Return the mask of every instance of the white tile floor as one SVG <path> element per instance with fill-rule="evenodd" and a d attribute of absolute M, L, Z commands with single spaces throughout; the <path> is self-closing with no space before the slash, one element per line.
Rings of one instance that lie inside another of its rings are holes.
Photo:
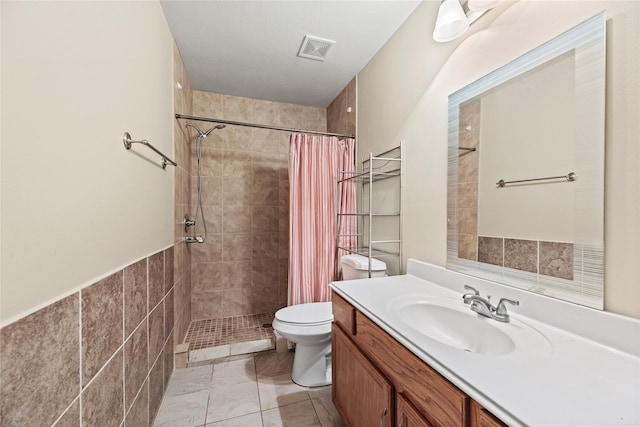
<path fill-rule="evenodd" d="M 343 426 L 331 400 L 331 387 L 307 388 L 296 385 L 289 379 L 294 355 L 290 352 L 264 352 L 253 355 L 241 356 L 219 363 L 177 370 L 173 373 L 153 427 L 169 426 L 174 427 L 277 427 L 339 427 Z"/>

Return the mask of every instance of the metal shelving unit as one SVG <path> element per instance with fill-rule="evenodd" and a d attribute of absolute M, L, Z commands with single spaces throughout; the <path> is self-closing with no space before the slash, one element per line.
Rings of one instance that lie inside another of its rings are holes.
<path fill-rule="evenodd" d="M 356 253 L 369 258 L 369 277 L 371 277 L 371 258 L 382 258 L 387 264 L 387 274 L 402 274 L 402 194 L 403 190 L 402 173 L 402 144 L 377 155 L 370 154 L 361 161 L 360 171 L 353 172 L 339 171 L 337 186 L 354 180 L 358 185 L 359 204 L 357 213 L 345 213 L 341 211 L 340 200 L 338 200 L 336 247 L 336 263 L 340 262 L 338 255 L 340 250 L 350 253 Z M 339 234 L 342 217 L 357 216 L 357 234 Z M 357 237 L 357 246 L 341 246 L 341 237 Z"/>

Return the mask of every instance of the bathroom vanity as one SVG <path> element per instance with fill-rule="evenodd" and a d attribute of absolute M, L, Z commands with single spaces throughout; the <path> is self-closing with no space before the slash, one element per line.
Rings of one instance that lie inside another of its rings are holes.
<path fill-rule="evenodd" d="M 418 426 L 468 426 L 500 426 L 504 425 L 464 393 L 414 355 L 391 336 L 338 295 L 334 294 L 332 299 L 335 322 L 332 333 L 332 344 L 334 403 L 347 425 Z M 484 422 L 479 423 L 479 415 Z"/>
<path fill-rule="evenodd" d="M 408 275 L 332 283 L 334 320 L 332 332 L 333 400 L 345 424 L 353 426 L 447 426 L 640 425 L 640 321 L 575 305 L 475 278 L 409 259 L 407 266 Z M 462 300 L 465 285 L 473 286 L 483 294 L 519 300 L 519 307 L 509 307 L 511 322 L 505 323 L 477 315 Z"/>

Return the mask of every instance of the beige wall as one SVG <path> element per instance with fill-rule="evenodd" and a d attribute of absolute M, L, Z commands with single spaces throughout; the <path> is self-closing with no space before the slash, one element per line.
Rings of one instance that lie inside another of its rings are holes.
<path fill-rule="evenodd" d="M 638 284 L 640 249 L 640 153 L 637 138 L 640 131 L 640 91 L 637 77 L 640 73 L 640 4 L 636 1 L 521 1 L 500 6 L 478 21 L 464 38 L 440 45 L 432 41 L 432 32 L 439 2 L 423 2 L 358 76 L 358 129 L 359 153 L 383 151 L 405 140 L 404 256 L 445 266 L 446 260 L 447 108 L 447 96 L 493 70 L 603 10 L 607 12 L 607 66 L 605 226 L 605 309 L 640 318 L 640 288 Z"/>
<path fill-rule="evenodd" d="M 2 231 L 2 327 L 0 331 L 0 425 L 150 425 L 154 420 L 173 369 L 173 341 L 180 342 L 189 321 L 188 268 L 173 258 L 185 258 L 184 244 L 173 246 L 173 167 L 159 168 L 159 157 L 140 145 L 128 153 L 122 145 L 122 132 L 129 131 L 134 138 L 146 139 L 173 158 L 172 111 L 172 42 L 159 3 L 2 2 Z M 178 107 L 183 99 L 176 93 Z M 176 62 L 182 64 L 176 49 Z M 176 67 L 179 80 L 182 68 Z"/>
<path fill-rule="evenodd" d="M 171 245 L 173 240 L 173 166 L 164 171 L 159 166 L 159 157 L 139 144 L 128 152 L 123 148 L 122 135 L 127 130 L 134 138 L 150 140 L 161 152 L 173 153 L 172 120 L 172 39 L 159 3 L 155 2 L 2 2 L 2 188 L 2 247 L 1 320 L 10 321 L 93 282 L 141 258 Z"/>

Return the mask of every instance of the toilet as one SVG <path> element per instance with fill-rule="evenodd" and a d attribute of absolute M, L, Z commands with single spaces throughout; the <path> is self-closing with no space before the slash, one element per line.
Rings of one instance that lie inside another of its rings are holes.
<path fill-rule="evenodd" d="M 333 319 L 331 302 L 320 302 L 295 305 L 283 308 L 276 312 L 272 325 L 273 329 L 288 340 L 296 343 L 296 347 L 291 378 L 298 385 L 309 387 L 325 386 L 331 384 L 331 326 Z M 368 258 L 354 254 L 341 257 L 344 280 L 368 278 Z M 385 275 L 386 265 L 383 261 L 372 259 L 372 277 L 381 277 Z"/>
<path fill-rule="evenodd" d="M 291 378 L 298 385 L 309 387 L 321 386 L 331 384 L 330 367 L 331 339 L 331 325 L 333 318 L 331 302 L 323 302 L 321 303 L 309 303 L 290 306 L 277 311 L 272 325 L 273 329 L 288 340 L 296 343 L 296 347 Z"/>
<path fill-rule="evenodd" d="M 352 280 L 369 278 L 369 258 L 356 254 L 351 254 L 349 255 L 342 256 L 341 260 L 343 275 L 343 280 Z M 386 273 L 386 263 L 371 257 L 371 278 L 384 277 Z"/>

